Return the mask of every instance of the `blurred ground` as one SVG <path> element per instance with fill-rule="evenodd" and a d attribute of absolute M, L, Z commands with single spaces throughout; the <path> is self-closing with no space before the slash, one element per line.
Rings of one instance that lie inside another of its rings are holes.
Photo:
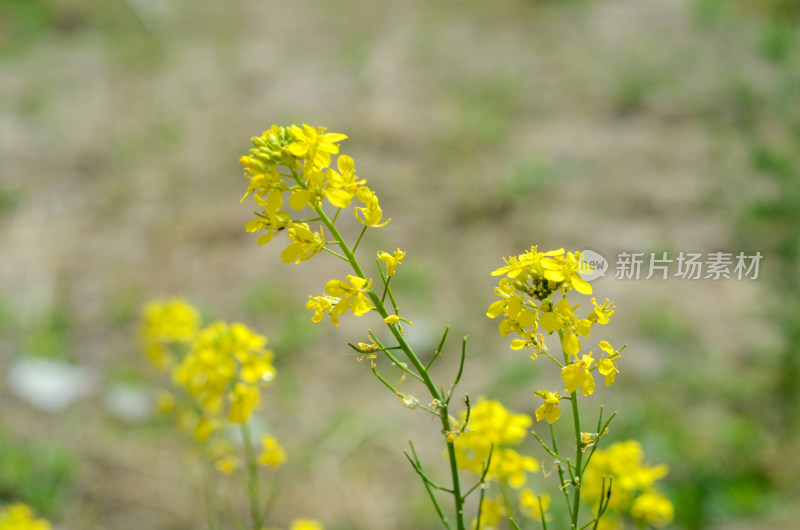
<path fill-rule="evenodd" d="M 241 320 L 268 335 L 277 354 L 278 379 L 263 413 L 290 450 L 290 465 L 278 474 L 283 489 L 274 512 L 279 525 L 298 515 L 318 516 L 334 528 L 426 528 L 427 502 L 401 452 L 412 437 L 432 467 L 441 460 L 438 446 L 424 441 L 437 431 L 422 413 L 404 410 L 347 351 L 346 341 L 363 340 L 364 323 L 351 319 L 335 330 L 311 324 L 303 303 L 340 269 L 324 256 L 299 266 L 281 264 L 279 244 L 258 248 L 243 228 L 251 209 L 238 203 L 245 187 L 238 161 L 252 137 L 273 123 L 316 123 L 350 135 L 342 150 L 355 158 L 359 175 L 368 179 L 393 223 L 361 244 L 363 249 L 407 249 L 400 305 L 410 309 L 415 343 L 432 351 L 444 324 L 473 341 L 462 390 L 503 398 L 512 409 L 533 413 L 532 391 L 544 384 L 528 359 L 515 357 L 483 312 L 492 299 L 490 271 L 529 246 L 591 248 L 611 257 L 620 251 L 756 251 L 739 247 L 737 217 L 761 183 L 737 128 L 743 108 L 742 86 L 758 97 L 769 93 L 778 76 L 759 53 L 761 15 L 713 16 L 712 2 L 638 0 L 457 2 L 172 2 L 131 1 L 97 5 L 81 0 L 5 1 L 0 26 L 0 335 L 2 373 L 20 355 L 63 359 L 96 371 L 100 379 L 94 395 L 56 414 L 37 411 L 0 387 L 1 437 L 37 450 L 57 446 L 74 462 L 69 485 L 50 513 L 58 528 L 184 528 L 202 524 L 197 492 L 187 478 L 181 438 L 153 419 L 131 423 L 115 418 L 104 404 L 115 384 L 144 389 L 154 381 L 133 342 L 141 305 L 153 297 L 183 296 L 201 307 L 209 319 Z M 780 335 L 757 300 L 766 296 L 771 256 L 766 255 L 762 281 L 600 280 L 595 291 L 617 301 L 617 317 L 608 328 L 612 342 L 629 344 L 618 386 L 597 398 L 620 412 L 619 432 L 642 440 L 652 460 L 670 462 L 680 528 L 776 528 L 797 514 L 788 512 L 787 448 L 735 403 L 748 393 L 734 377 L 754 366 L 753 351 L 778 346 Z M 749 481 L 731 497 L 709 495 L 708 504 L 680 504 L 727 465 L 722 455 L 730 431 L 758 447 L 766 487 Z M 755 386 L 770 387 L 769 375 L 755 369 Z M 703 512 L 693 519 L 679 515 L 683 506 Z"/>

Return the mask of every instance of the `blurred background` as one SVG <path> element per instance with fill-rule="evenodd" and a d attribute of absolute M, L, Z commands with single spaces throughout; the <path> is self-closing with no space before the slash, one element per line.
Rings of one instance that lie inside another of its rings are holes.
<path fill-rule="evenodd" d="M 763 253 L 758 280 L 616 280 L 612 274 L 594 283 L 595 294 L 616 301 L 618 311 L 603 330 L 614 345 L 629 344 L 613 389 L 599 388 L 591 403 L 619 411 L 610 440 L 640 439 L 650 461 L 670 464 L 665 490 L 676 506 L 675 529 L 770 529 L 796 526 L 800 440 L 800 269 L 798 262 L 800 223 L 800 3 L 793 0 L 626 0 L 376 1 L 210 2 L 135 0 L 0 0 L 0 501 L 24 500 L 62 529 L 200 528 L 204 520 L 199 483 L 185 457 L 189 440 L 152 411 L 154 376 L 135 342 L 141 306 L 152 298 L 182 296 L 201 308 L 206 320 L 240 321 L 269 336 L 279 374 L 259 415 L 287 449 L 289 460 L 272 479 L 281 487 L 273 513 L 276 526 L 302 515 L 319 518 L 332 529 L 435 528 L 424 490 L 401 452 L 413 438 L 432 475 L 446 476 L 437 427 L 423 412 L 404 409 L 352 354 L 345 342 L 365 340 L 366 319 L 345 318 L 339 328 L 312 324 L 304 301 L 345 270 L 326 254 L 297 266 L 280 262 L 281 243 L 258 248 L 244 228 L 253 206 L 238 204 L 247 183 L 237 159 L 249 149 L 249 138 L 274 124 L 307 123 L 350 135 L 343 148 L 378 195 L 390 225 L 367 236 L 362 252 L 400 247 L 409 252 L 395 282 L 401 308 L 415 324 L 407 334 L 420 351 L 432 351 L 448 323 L 452 341 L 435 373 L 448 381 L 457 365 L 458 338 L 470 333 L 470 352 L 461 390 L 500 399 L 512 410 L 533 414 L 532 392 L 552 383 L 552 375 L 521 352 L 510 351 L 484 310 L 493 300 L 491 271 L 530 246 L 596 250 L 613 262 L 618 251 Z M 242 482 L 234 478 L 220 488 L 235 503 L 244 503 Z M 524 448 L 541 458 L 534 440 Z"/>

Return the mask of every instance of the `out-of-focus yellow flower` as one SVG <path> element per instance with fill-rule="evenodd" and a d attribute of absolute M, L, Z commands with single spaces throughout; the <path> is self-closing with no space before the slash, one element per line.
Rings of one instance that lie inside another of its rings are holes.
<path fill-rule="evenodd" d="M 206 441 L 216 428 L 216 423 L 206 418 L 201 418 L 196 425 L 193 433 L 195 438 L 199 441 L 202 442 Z"/>
<path fill-rule="evenodd" d="M 473 530 L 490 530 L 500 523 L 505 514 L 505 510 L 503 504 L 500 500 L 496 500 L 488 498 L 484 498 L 481 504 L 481 517 L 479 526 L 477 519 L 473 520 L 472 527 Z"/>
<path fill-rule="evenodd" d="M 594 362 L 590 351 L 590 355 L 585 355 L 578 361 L 562 368 L 561 377 L 565 382 L 565 392 L 570 393 L 574 393 L 579 387 L 583 395 L 587 396 L 593 394 L 595 387 L 594 380 L 590 370 Z"/>
<path fill-rule="evenodd" d="M 260 394 L 258 388 L 242 383 L 236 383 L 233 390 L 229 395 L 230 403 L 229 422 L 242 424 L 248 422 L 247 421 L 260 400 Z"/>
<path fill-rule="evenodd" d="M 324 530 L 324 526 L 321 522 L 317 520 L 304 518 L 299 518 L 301 519 L 296 519 L 291 523 L 290 530 Z"/>
<path fill-rule="evenodd" d="M 269 435 L 266 435 L 261 438 L 263 448 L 259 458 L 259 464 L 269 467 L 276 467 L 282 464 L 286 459 L 286 455 L 285 451 L 275 438 Z"/>
<path fill-rule="evenodd" d="M 542 390 L 536 393 L 536 395 L 543 398 L 544 402 L 535 412 L 537 422 L 546 419 L 551 424 L 558 420 L 561 414 L 558 408 L 558 404 L 560 403 L 561 397 L 557 392 L 550 392 L 545 390 Z"/>
<path fill-rule="evenodd" d="M 377 255 L 379 259 L 383 261 L 386 265 L 387 276 L 390 277 L 394 275 L 395 270 L 397 266 L 401 265 L 406 252 L 402 251 L 398 248 L 391 254 L 383 251 L 379 251 Z"/>
<path fill-rule="evenodd" d="M 516 489 L 525 485 L 527 472 L 536 472 L 539 468 L 538 460 L 522 455 L 510 447 L 521 443 L 526 436 L 528 427 L 532 424 L 532 418 L 524 414 L 512 414 L 499 402 L 481 398 L 471 409 L 469 423 L 462 435 L 455 438 L 455 446 L 458 464 L 461 469 L 465 469 L 479 476 L 483 473 L 491 451 L 491 462 L 486 476 L 487 480 L 495 480 L 504 481 Z M 460 422 L 463 427 L 466 420 L 466 411 L 461 416 Z"/>
<path fill-rule="evenodd" d="M 235 457 L 231 455 L 226 455 L 215 461 L 215 467 L 217 470 L 225 475 L 230 475 L 236 471 L 239 467 L 239 460 Z"/>
<path fill-rule="evenodd" d="M 272 364 L 273 353 L 266 348 L 266 338 L 237 323 L 229 325 L 223 322 L 217 322 L 203 329 L 182 361 L 172 372 L 172 380 L 192 398 L 207 420 L 222 421 L 226 414 L 225 403 L 229 403 L 228 422 L 245 423 L 260 400 L 259 385 L 267 384 L 275 378 L 275 370 Z M 209 430 L 205 427 L 198 430 L 196 425 L 192 428 L 199 439 Z"/>
<path fill-rule="evenodd" d="M 631 507 L 631 514 L 634 519 L 642 523 L 654 526 L 660 528 L 667 526 L 674 518 L 674 508 L 671 502 L 667 498 L 660 494 L 650 491 L 646 491 L 635 498 Z"/>
<path fill-rule="evenodd" d="M 537 521 L 541 521 L 541 516 L 543 512 L 547 512 L 551 502 L 550 496 L 545 493 L 537 496 L 531 489 L 526 488 L 521 491 L 519 497 L 519 507 L 520 511 L 524 516 Z"/>
<path fill-rule="evenodd" d="M 634 440 L 614 443 L 606 449 L 596 449 L 583 476 L 582 494 L 587 502 L 596 503 L 604 492 L 600 491 L 605 477 L 608 487 L 608 477 L 613 477 L 612 493 L 609 506 L 609 515 L 612 519 L 616 515 L 631 513 L 632 503 L 636 496 L 646 492 L 654 492 L 655 482 L 669 473 L 666 465 L 650 465 L 644 462 L 644 454 L 640 444 Z M 650 502 L 657 507 L 661 503 L 646 496 L 641 505 L 643 512 Z"/>
<path fill-rule="evenodd" d="M 141 329 L 145 353 L 153 366 L 159 370 L 166 370 L 173 364 L 174 359 L 167 345 L 171 343 L 189 343 L 196 335 L 199 325 L 199 315 L 195 308 L 182 299 L 174 299 L 170 300 L 159 300 L 148 303 L 143 312 L 143 319 Z"/>
<path fill-rule="evenodd" d="M 16 503 L 7 506 L 0 510 L 0 530 L 50 530 L 51 526 L 49 522 L 43 519 L 36 518 L 32 510 L 28 505 L 21 503 Z"/>
<path fill-rule="evenodd" d="M 169 342 L 188 342 L 193 339 L 198 329 L 199 321 L 199 315 L 195 308 L 182 299 L 152 301 L 145 306 L 143 322 L 143 332 L 145 337 L 150 340 Z"/>

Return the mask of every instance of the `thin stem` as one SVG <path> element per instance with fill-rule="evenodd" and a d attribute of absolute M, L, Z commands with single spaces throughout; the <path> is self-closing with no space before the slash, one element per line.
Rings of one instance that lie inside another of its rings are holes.
<path fill-rule="evenodd" d="M 477 488 L 484 484 L 486 476 L 490 467 L 494 447 L 494 443 L 490 447 L 490 449 L 486 464 L 479 480 L 473 487 L 464 494 L 463 499 L 465 499 Z"/>
<path fill-rule="evenodd" d="M 450 400 L 457 385 L 460 381 L 463 371 L 465 361 L 466 351 L 466 345 L 467 337 L 465 336 L 462 340 L 462 348 L 459 368 L 456 377 L 453 382 L 447 394 L 446 403 L 449 404 Z"/>
<path fill-rule="evenodd" d="M 422 379 L 423 384 L 428 388 L 430 395 L 441 403 L 445 403 L 443 395 L 437 388 L 418 356 L 407 342 L 396 325 L 387 325 L 397 342 Z M 463 511 L 463 500 L 461 496 L 460 486 L 455 449 L 453 442 L 447 442 L 448 458 L 450 464 L 453 487 L 454 506 L 456 514 L 456 524 L 458 530 L 465 530 Z M 361 278 L 366 279 L 364 272 L 356 258 L 336 227 L 318 203 L 312 204 L 312 206 L 335 239 L 340 242 L 341 249 L 356 274 Z M 374 290 L 370 289 L 367 293 L 376 311 L 385 319 L 389 314 L 383 302 Z M 440 419 L 444 432 L 449 432 L 451 427 L 446 403 L 442 408 Z M 396 304 L 392 293 L 387 285 L 387 291 L 396 311 Z M 291 168 L 296 180 L 301 181 L 294 168 Z"/>
<path fill-rule="evenodd" d="M 445 341 L 449 332 L 449 326 L 447 326 L 444 332 L 441 340 L 431 359 L 426 366 L 426 370 L 430 368 L 435 360 L 441 355 Z"/>
<path fill-rule="evenodd" d="M 542 499 L 541 495 L 537 495 L 537 497 L 539 504 L 539 508 L 541 521 L 543 528 L 543 530 L 547 530 L 547 526 L 544 507 L 543 507 L 542 503 Z"/>
<path fill-rule="evenodd" d="M 407 364 L 400 361 L 389 351 L 398 348 L 386 348 L 374 334 L 370 330 L 369 334 L 372 339 L 375 343 L 379 345 L 381 351 L 397 366 L 403 371 L 407 373 L 419 381 L 424 383 L 423 379 L 420 375 L 408 368 Z"/>
<path fill-rule="evenodd" d="M 353 253 L 355 253 L 366 231 L 368 227 L 365 225 L 362 230 L 357 240 L 352 249 Z M 338 211 L 337 214 L 338 216 Z M 335 218 L 334 221 L 335 223 Z"/>
<path fill-rule="evenodd" d="M 323 248 L 322 246 L 322 250 L 327 252 L 335 256 L 344 261 L 348 261 L 346 257 L 324 246 Z"/>
<path fill-rule="evenodd" d="M 248 489 L 252 519 L 253 530 L 259 530 L 262 528 L 261 521 L 261 517 L 259 484 L 258 469 L 249 429 L 248 424 L 244 423 L 241 426 L 241 434 L 243 439 L 245 458 L 247 467 L 248 485 Z"/>
<path fill-rule="evenodd" d="M 556 465 L 559 476 L 560 482 L 560 489 L 564 495 L 566 504 L 571 518 L 572 516 L 572 508 L 569 494 L 566 487 L 566 483 L 564 478 L 563 469 L 560 462 L 557 462 Z M 550 424 L 550 428 L 553 450 L 557 456 L 559 454 L 554 429 L 552 424 Z M 560 456 L 559 455 L 559 460 L 562 460 Z"/>
<path fill-rule="evenodd" d="M 575 475 L 573 475 L 570 468 L 570 472 L 575 490 L 575 495 L 573 499 L 573 507 L 571 511 L 571 528 L 576 530 L 578 522 L 580 506 L 582 469 L 583 447 L 583 443 L 581 436 L 580 418 L 577 397 L 577 388 L 571 395 L 571 401 L 576 443 L 576 461 L 574 465 Z M 562 350 L 565 366 L 569 364 L 569 358 L 567 353 Z M 565 337 L 563 330 L 559 330 L 558 332 L 562 345 Z"/>

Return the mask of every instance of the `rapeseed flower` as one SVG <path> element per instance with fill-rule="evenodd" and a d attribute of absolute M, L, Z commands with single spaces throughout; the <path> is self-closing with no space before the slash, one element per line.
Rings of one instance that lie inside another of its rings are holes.
<path fill-rule="evenodd" d="M 547 512 L 551 502 L 550 496 L 546 493 L 538 495 L 534 493 L 531 489 L 525 488 L 519 493 L 519 511 L 526 517 L 536 521 L 540 521 L 543 512 Z"/>
<path fill-rule="evenodd" d="M 558 404 L 560 403 L 561 397 L 557 392 L 550 392 L 546 390 L 542 390 L 536 393 L 536 396 L 544 398 L 544 402 L 535 412 L 537 422 L 546 419 L 551 424 L 558 420 L 560 417 L 561 413 L 558 408 Z"/>
<path fill-rule="evenodd" d="M 666 465 L 649 465 L 644 460 L 644 454 L 640 444 L 636 440 L 614 443 L 606 449 L 596 449 L 583 477 L 582 491 L 586 502 L 597 503 L 603 493 L 601 489 L 604 478 L 612 477 L 613 481 L 613 488 L 609 506 L 609 513 L 612 517 L 628 514 L 649 524 L 664 526 L 672 519 L 671 504 L 667 499 L 655 491 L 655 482 L 667 474 L 668 470 Z M 633 513 L 633 506 L 637 506 L 637 513 Z M 636 504 L 636 498 L 645 497 Z"/>
<path fill-rule="evenodd" d="M 372 281 L 352 275 L 347 275 L 347 281 L 341 280 L 330 280 L 326 285 L 326 290 L 329 295 L 340 299 L 331 310 L 331 317 L 339 317 L 350 309 L 355 316 L 361 316 L 372 310 L 372 304 L 366 293 L 369 291 Z"/>
<path fill-rule="evenodd" d="M 460 422 L 462 426 L 463 434 L 455 439 L 455 446 L 459 467 L 480 476 L 484 471 L 491 452 L 491 460 L 486 476 L 487 480 L 496 480 L 505 482 L 515 488 L 520 488 L 526 483 L 526 472 L 536 472 L 539 468 L 538 460 L 522 455 L 510 447 L 522 443 L 532 422 L 531 418 L 524 414 L 512 414 L 499 402 L 481 398 L 471 409 L 469 421 L 466 425 L 466 412 L 462 413 Z"/>
<path fill-rule="evenodd" d="M 299 223 L 288 229 L 288 236 L 292 243 L 282 252 L 280 257 L 284 263 L 299 263 L 307 260 L 322 251 L 325 243 L 321 226 L 319 233 L 313 232 L 306 223 Z"/>
<path fill-rule="evenodd" d="M 402 264 L 402 261 L 406 253 L 398 248 L 391 254 L 384 251 L 379 251 L 377 255 L 379 259 L 385 263 L 387 276 L 390 277 L 394 275 L 396 267 Z"/>
<path fill-rule="evenodd" d="M 288 151 L 297 158 L 303 158 L 311 161 L 319 168 L 325 168 L 330 165 L 331 155 L 339 153 L 339 147 L 337 144 L 347 138 L 346 135 L 338 133 L 326 133 L 327 128 L 323 127 L 314 128 L 304 124 L 302 128 L 293 125 L 290 127 L 294 140 L 288 147 Z"/>
<path fill-rule="evenodd" d="M 43 519 L 36 518 L 32 510 L 28 505 L 21 503 L 16 503 L 7 506 L 0 510 L 0 530 L 50 530 L 51 526 L 49 522 Z"/>
<path fill-rule="evenodd" d="M 590 370 L 594 363 L 591 351 L 588 355 L 584 355 L 581 359 L 574 363 L 568 365 L 563 368 L 561 373 L 561 377 L 565 382 L 565 392 L 570 393 L 576 392 L 579 387 L 584 396 L 590 395 L 594 392 L 595 384 L 593 377 Z"/>
<path fill-rule="evenodd" d="M 259 457 L 259 464 L 269 467 L 277 467 L 283 463 L 286 459 L 286 454 L 284 449 L 273 436 L 268 435 L 264 435 L 261 440 L 262 444 L 262 451 Z"/>

